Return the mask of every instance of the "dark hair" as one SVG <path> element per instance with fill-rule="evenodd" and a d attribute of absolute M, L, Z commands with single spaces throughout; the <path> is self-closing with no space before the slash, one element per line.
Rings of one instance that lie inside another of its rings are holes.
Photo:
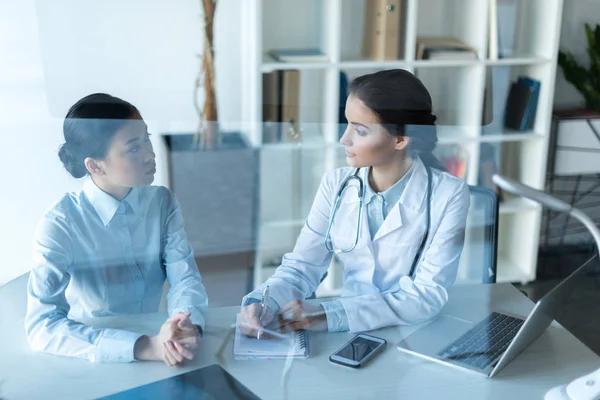
<path fill-rule="evenodd" d="M 417 152 L 424 163 L 430 167 L 446 171 L 448 171 L 432 153 L 437 143 L 437 131 L 435 125 L 436 117 L 433 113 L 431 96 L 420 80 L 408 71 L 400 69 L 392 69 L 365 75 L 356 78 L 349 84 L 349 93 L 362 101 L 368 108 L 374 112 L 379 121 L 391 135 L 410 137 L 409 150 Z"/>
<path fill-rule="evenodd" d="M 63 130 L 65 142 L 59 149 L 58 155 L 66 170 L 75 178 L 81 178 L 88 173 L 83 161 L 89 157 L 101 160 L 105 157 L 115 132 L 138 111 L 136 107 L 123 100 L 104 93 L 96 93 L 87 96 L 78 101 L 69 109 L 63 124 Z"/>

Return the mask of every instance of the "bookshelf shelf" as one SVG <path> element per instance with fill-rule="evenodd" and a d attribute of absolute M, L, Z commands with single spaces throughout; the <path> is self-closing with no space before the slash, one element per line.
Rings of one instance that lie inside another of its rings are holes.
<path fill-rule="evenodd" d="M 257 230 L 259 247 L 256 252 L 254 284 L 260 284 L 269 274 L 263 265 L 272 265 L 272 258 L 292 249 L 324 173 L 345 164 L 342 146 L 338 143 L 340 132 L 340 72 L 346 73 L 348 80 L 363 74 L 390 68 L 403 68 L 415 73 L 431 92 L 438 124 L 438 150 L 460 147 L 467 155 L 467 183 L 475 185 L 480 181 L 480 156 L 491 147 L 496 151 L 500 173 L 540 189 L 544 188 L 557 62 L 557 55 L 563 0 L 497 0 L 493 2 L 477 0 L 404 0 L 404 17 L 401 39 L 405 51 L 397 59 L 381 61 L 364 58 L 361 53 L 365 8 L 372 0 L 307 0 L 301 3 L 290 0 L 244 0 L 241 4 L 242 25 L 243 73 L 241 92 L 244 129 L 251 143 L 261 150 L 260 205 Z M 542 208 L 523 199 L 508 198 L 500 205 L 498 282 L 527 282 L 535 279 Z M 299 70 L 301 77 L 299 108 L 300 127 L 305 130 L 300 142 L 268 143 L 263 141 L 263 74 L 277 70 Z M 534 123 L 529 130 L 515 132 L 504 128 L 504 108 L 510 84 L 521 76 L 528 76 L 541 82 Z M 416 60 L 417 40 L 419 36 L 443 36 L 458 39 L 472 48 L 477 58 Z M 513 32 L 514 42 L 509 52 L 499 46 L 499 59 L 489 56 L 490 41 L 493 37 L 488 28 L 490 4 L 514 4 Z M 318 48 L 328 56 L 328 61 L 310 62 L 278 62 L 269 55 L 269 50 L 286 49 Z M 493 119 L 483 123 L 486 104 L 492 86 Z M 330 282 L 324 290 L 336 294 L 339 287 Z M 504 82 L 495 76 L 501 72 Z"/>
<path fill-rule="evenodd" d="M 409 60 L 398 60 L 378 61 L 363 59 L 357 56 L 345 59 L 337 63 L 329 62 L 280 62 L 265 57 L 261 66 L 261 72 L 268 72 L 276 70 L 305 69 L 318 69 L 335 68 L 343 70 L 346 69 L 362 69 L 366 68 L 377 69 L 400 68 L 435 68 L 454 67 L 482 65 L 489 66 L 521 66 L 552 63 L 552 60 L 538 57 L 518 57 L 493 60 Z"/>
<path fill-rule="evenodd" d="M 360 59 L 350 59 L 342 61 L 336 64 L 336 67 L 343 69 L 362 69 L 366 68 L 377 69 L 405 68 L 409 67 L 410 63 L 404 60 L 375 61 L 371 60 Z"/>
<path fill-rule="evenodd" d="M 332 67 L 331 63 L 323 62 L 283 62 L 273 61 L 263 63 L 261 67 L 261 72 L 271 72 L 277 70 L 303 70 L 326 69 Z"/>
<path fill-rule="evenodd" d="M 546 135 L 532 132 L 523 132 L 519 133 L 511 132 L 504 132 L 506 133 L 496 134 L 484 135 L 478 138 L 479 141 L 483 143 L 513 142 L 525 141 L 534 140 L 543 140 Z"/>
<path fill-rule="evenodd" d="M 482 64 L 480 60 L 416 60 L 408 63 L 408 65 L 414 68 L 436 68 L 459 67 L 468 67 L 480 65 Z"/>
<path fill-rule="evenodd" d="M 554 60 L 545 58 L 537 57 L 511 57 L 495 60 L 483 60 L 483 64 L 490 66 L 514 66 L 523 65 L 546 64 L 550 64 Z"/>

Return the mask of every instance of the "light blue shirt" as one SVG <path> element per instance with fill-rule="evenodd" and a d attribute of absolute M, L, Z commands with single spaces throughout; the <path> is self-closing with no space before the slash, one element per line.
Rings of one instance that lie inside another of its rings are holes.
<path fill-rule="evenodd" d="M 382 192 L 376 193 L 369 184 L 368 175 L 365 184 L 364 202 L 368 218 L 368 222 L 371 239 L 374 237 L 392 208 L 395 206 L 400 199 L 414 168 L 415 163 L 414 161 L 408 171 L 393 186 Z M 341 302 L 337 300 L 320 303 L 327 315 L 328 331 L 332 332 L 349 331 L 349 322 L 345 311 Z"/>
<path fill-rule="evenodd" d="M 120 202 L 98 188 L 91 178 L 86 178 L 82 191 L 64 195 L 44 217 L 36 231 L 33 255 L 33 265 L 28 284 L 28 300 L 25 330 L 30 344 L 33 350 L 87 359 L 92 362 L 129 362 L 134 360 L 134 345 L 140 334 L 119 329 L 101 329 L 93 328 L 76 321 L 84 318 L 157 312 L 166 278 L 171 286 L 167 296 L 169 316 L 181 312 L 191 312 L 191 322 L 204 329 L 204 315 L 208 300 L 190 245 L 187 240 L 179 203 L 169 190 L 159 185 L 135 188 Z"/>

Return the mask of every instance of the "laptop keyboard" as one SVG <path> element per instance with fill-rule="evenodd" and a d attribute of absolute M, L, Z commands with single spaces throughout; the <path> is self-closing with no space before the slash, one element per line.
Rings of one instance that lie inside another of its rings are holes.
<path fill-rule="evenodd" d="M 512 317 L 502 314 L 494 312 L 480 322 L 459 338 L 437 354 L 439 357 L 451 360 L 457 363 L 476 368 L 484 369 L 492 363 L 500 356 L 504 353 L 524 322 L 522 319 Z"/>

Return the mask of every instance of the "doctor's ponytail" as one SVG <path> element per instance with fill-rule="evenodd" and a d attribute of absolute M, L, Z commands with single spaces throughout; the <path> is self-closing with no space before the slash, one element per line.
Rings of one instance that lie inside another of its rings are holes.
<path fill-rule="evenodd" d="M 430 94 L 420 80 L 408 71 L 400 69 L 392 69 L 365 75 L 356 78 L 350 83 L 349 93 L 362 101 L 377 117 L 380 123 L 385 127 L 389 134 L 396 136 L 405 136 L 410 137 L 408 151 L 415 151 L 427 166 L 444 171 L 448 171 L 432 153 L 437 143 L 437 133 Z"/>

